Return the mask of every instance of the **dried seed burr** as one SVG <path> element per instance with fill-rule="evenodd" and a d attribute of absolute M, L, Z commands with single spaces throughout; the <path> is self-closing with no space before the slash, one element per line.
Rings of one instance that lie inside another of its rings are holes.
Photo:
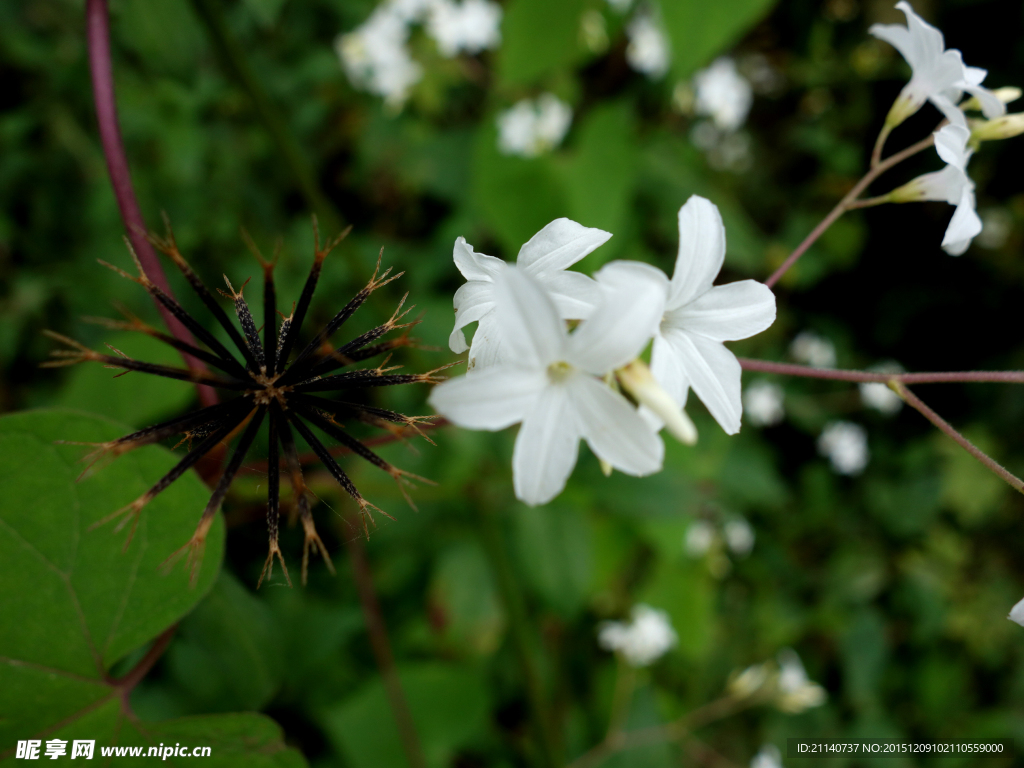
<path fill-rule="evenodd" d="M 281 452 L 305 536 L 302 565 L 302 583 L 307 581 L 309 553 L 319 551 L 333 574 L 333 565 L 314 523 L 293 430 L 309 445 L 338 483 L 358 504 L 366 536 L 375 511 L 392 517 L 364 498 L 321 439 L 314 434 L 313 427 L 391 475 L 409 500 L 405 487 L 415 480 L 429 482 L 390 464 L 345 430 L 336 415 L 387 429 L 399 435 L 408 429 L 426 437 L 420 428 L 432 417 L 409 416 L 358 402 L 352 391 L 400 384 L 437 382 L 440 369 L 421 374 L 398 374 L 387 365 L 390 355 L 377 367 L 335 372 L 412 343 L 406 332 L 396 338 L 382 340 L 387 333 L 410 328 L 415 322 L 401 323 L 410 310 L 402 311 L 406 296 L 388 321 L 334 349 L 329 339 L 375 291 L 401 276 L 380 271 L 380 256 L 372 279 L 303 348 L 295 347 L 326 257 L 349 232 L 350 228 L 322 246 L 314 217 L 314 262 L 297 304 L 278 327 L 273 260 L 265 261 L 247 235 L 246 242 L 261 263 L 264 280 L 263 340 L 243 294 L 245 283 L 236 291 L 225 275 L 228 292 L 220 292 L 232 300 L 241 333 L 181 254 L 168 225 L 165 237 L 149 235 L 150 242 L 173 261 L 239 353 L 234 353 L 192 315 L 148 278 L 129 243 L 129 250 L 140 274 L 136 277 L 110 264 L 103 264 L 143 286 L 157 302 L 172 312 L 205 349 L 152 328 L 127 311 L 124 321 L 87 318 L 110 328 L 140 332 L 162 341 L 209 367 L 180 368 L 135 360 L 112 348 L 116 355 L 97 353 L 72 339 L 50 331 L 44 332 L 67 347 L 53 352 L 45 367 L 59 367 L 86 361 L 101 362 L 108 367 L 166 377 L 212 387 L 232 398 L 117 439 L 94 445 L 84 476 L 99 459 L 112 459 L 134 449 L 180 435 L 189 448 L 177 465 L 139 498 L 98 522 L 97 526 L 122 518 L 116 530 L 130 524 L 127 548 L 143 507 L 218 445 L 236 442 L 190 541 L 167 559 L 168 566 L 187 553 L 193 584 L 198 573 L 206 536 L 235 476 L 264 423 L 268 421 L 268 553 L 260 579 L 271 576 L 275 556 L 291 584 L 279 542 Z M 351 393 L 334 400 L 316 395 L 322 392 Z"/>

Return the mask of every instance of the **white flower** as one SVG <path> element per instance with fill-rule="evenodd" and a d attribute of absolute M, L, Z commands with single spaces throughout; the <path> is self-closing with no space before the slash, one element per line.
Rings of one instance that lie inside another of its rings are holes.
<path fill-rule="evenodd" d="M 724 527 L 725 540 L 730 552 L 740 557 L 746 557 L 752 551 L 755 541 L 755 531 L 745 519 L 739 518 L 728 521 Z"/>
<path fill-rule="evenodd" d="M 640 603 L 631 610 L 631 623 L 609 621 L 602 624 L 599 630 L 599 645 L 607 650 L 621 653 L 628 664 L 634 667 L 648 666 L 661 657 L 677 643 L 677 636 L 665 612 Z"/>
<path fill-rule="evenodd" d="M 942 248 L 952 255 L 960 255 L 965 252 L 974 237 L 982 231 L 982 222 L 976 211 L 975 186 L 966 173 L 966 167 L 973 153 L 968 147 L 971 132 L 966 127 L 951 124 L 945 126 L 934 134 L 936 152 L 947 165 L 943 170 L 922 175 L 890 193 L 889 197 L 893 202 L 944 201 L 956 207 L 942 241 Z"/>
<path fill-rule="evenodd" d="M 777 384 L 766 381 L 759 381 L 752 384 L 743 392 L 743 412 L 749 422 L 755 426 L 770 426 L 780 423 L 784 417 L 784 395 L 782 387 Z"/>
<path fill-rule="evenodd" d="M 903 405 L 903 401 L 887 384 L 879 382 L 860 382 L 859 389 L 861 399 L 866 406 L 876 409 L 884 415 L 890 416 L 899 412 Z M 903 368 L 897 363 L 890 361 L 889 362 L 874 366 L 868 370 L 884 373 L 903 373 Z"/>
<path fill-rule="evenodd" d="M 720 286 L 712 285 L 723 263 L 725 254 L 725 232 L 718 209 L 709 200 L 693 195 L 678 213 L 680 244 L 674 272 L 671 282 L 660 270 L 651 269 L 663 290 L 664 311 L 654 339 L 650 367 L 656 379 L 680 407 L 684 406 L 690 386 L 725 431 L 732 435 L 739 431 L 741 418 L 741 368 L 735 356 L 722 342 L 747 338 L 769 327 L 775 318 L 775 298 L 770 289 L 750 279 Z M 654 424 L 659 420 L 645 411 Z"/>
<path fill-rule="evenodd" d="M 777 655 L 780 671 L 777 683 L 778 691 L 775 705 L 788 713 L 799 713 L 806 709 L 824 704 L 827 698 L 827 694 L 824 688 L 808 679 L 806 672 L 798 655 L 791 649 L 786 648 Z"/>
<path fill-rule="evenodd" d="M 664 451 L 662 441 L 626 399 L 599 378 L 634 359 L 649 339 L 658 317 L 658 287 L 648 276 L 624 263 L 611 263 L 598 272 L 599 283 L 608 273 L 615 273 L 614 287 L 602 288 L 601 301 L 590 316 L 569 335 L 555 305 L 538 280 L 521 269 L 506 268 L 492 276 L 494 303 L 504 349 L 501 362 L 437 385 L 428 399 L 436 411 L 462 427 L 495 431 L 522 421 L 513 452 L 513 478 L 516 497 L 531 505 L 546 503 L 561 492 L 576 463 L 579 439 L 583 438 L 599 459 L 628 474 L 640 476 L 660 470 Z"/>
<path fill-rule="evenodd" d="M 870 34 L 893 45 L 912 67 L 912 78 L 901 92 L 887 117 L 886 126 L 893 128 L 918 110 L 926 100 L 931 101 L 952 124 L 966 125 L 965 117 L 957 106 L 965 90 L 970 93 L 979 101 L 986 117 L 992 118 L 1005 113 L 1005 106 L 992 92 L 980 86 L 987 73 L 985 69 L 965 66 L 960 50 L 946 49 L 942 32 L 924 21 L 907 2 L 901 0 L 894 6 L 904 12 L 908 26 L 873 24 L 869 30 Z"/>
<path fill-rule="evenodd" d="M 733 672 L 727 684 L 726 689 L 730 696 L 741 699 L 750 697 L 759 692 L 769 680 L 770 674 L 773 670 L 767 662 L 750 666 L 738 673 Z"/>
<path fill-rule="evenodd" d="M 341 35 L 335 40 L 335 48 L 348 78 L 354 86 L 383 97 L 393 106 L 400 107 L 407 97 L 409 88 L 422 77 L 422 69 L 411 57 L 406 47 L 409 32 L 406 20 L 391 4 L 387 3 L 378 7 L 362 25 L 352 32 Z"/>
<path fill-rule="evenodd" d="M 668 71 L 670 60 L 670 46 L 668 38 L 656 19 L 650 13 L 640 12 L 633 18 L 626 30 L 629 41 L 625 54 L 627 62 L 632 68 L 652 79 L 659 79 Z"/>
<path fill-rule="evenodd" d="M 789 352 L 792 357 L 799 362 L 818 368 L 833 368 L 836 364 L 836 354 L 834 346 L 829 340 L 812 331 L 803 331 L 794 338 L 790 345 Z"/>
<path fill-rule="evenodd" d="M 588 228 L 565 218 L 560 218 L 547 225 L 522 246 L 517 257 L 518 267 L 541 283 L 553 301 L 561 319 L 578 320 L 588 317 L 599 298 L 599 289 L 591 278 L 567 269 L 608 240 L 612 234 L 595 228 Z M 508 266 L 503 260 L 477 252 L 460 236 L 455 242 L 453 253 L 455 264 L 467 281 L 454 295 L 456 321 L 448 343 L 453 352 L 460 353 L 468 349 L 462 328 L 473 322 L 479 321 L 469 354 L 469 368 L 489 366 L 499 359 L 501 351 L 501 330 L 494 315 L 495 299 L 495 280 Z"/>
<path fill-rule="evenodd" d="M 756 755 L 752 759 L 750 763 L 750 768 L 782 768 L 781 753 L 777 746 L 771 744 L 764 744 Z"/>
<path fill-rule="evenodd" d="M 818 439 L 817 446 L 819 453 L 828 458 L 834 471 L 846 475 L 858 475 L 865 469 L 869 458 L 866 432 L 862 426 L 851 422 L 837 421 L 827 424 Z"/>
<path fill-rule="evenodd" d="M 699 114 L 709 116 L 718 128 L 725 131 L 734 131 L 742 125 L 746 118 L 752 103 L 752 89 L 750 83 L 738 72 L 734 60 L 728 57 L 721 57 L 694 76 L 694 86 L 696 94 L 695 111 Z"/>
<path fill-rule="evenodd" d="M 688 555 L 695 558 L 701 557 L 709 551 L 717 535 L 713 525 L 703 520 L 699 520 L 692 523 L 687 529 L 684 541 L 684 547 Z"/>
<path fill-rule="evenodd" d="M 427 31 L 437 43 L 440 52 L 447 57 L 453 57 L 462 52 L 473 54 L 496 47 L 501 43 L 500 27 L 502 16 L 502 6 L 488 0 L 463 0 L 459 3 L 452 0 L 434 0 L 431 5 L 427 22 Z"/>
<path fill-rule="evenodd" d="M 622 14 L 626 13 L 632 4 L 633 0 L 607 0 L 608 4 L 618 13 Z"/>
<path fill-rule="evenodd" d="M 572 108 L 552 94 L 546 93 L 534 100 L 526 99 L 519 101 L 511 108 L 501 113 L 497 119 L 499 133 L 498 140 L 499 149 L 506 154 L 533 157 L 549 150 L 561 143 L 571 124 Z"/>
<path fill-rule="evenodd" d="M 1024 627 L 1024 598 L 1014 605 L 1009 614 L 1008 619 Z"/>

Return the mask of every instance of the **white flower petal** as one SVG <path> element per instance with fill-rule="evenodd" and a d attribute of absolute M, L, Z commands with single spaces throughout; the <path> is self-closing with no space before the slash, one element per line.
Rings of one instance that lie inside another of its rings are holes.
<path fill-rule="evenodd" d="M 453 301 L 456 317 L 454 328 L 450 336 L 449 343 L 451 350 L 456 353 L 464 352 L 468 347 L 462 329 L 469 324 L 479 320 L 494 309 L 493 294 L 493 285 L 488 282 L 471 281 L 463 285 L 456 291 Z"/>
<path fill-rule="evenodd" d="M 665 277 L 660 270 L 639 262 L 612 262 L 597 273 L 597 280 L 602 289 L 602 300 L 589 318 L 583 322 L 568 339 L 569 362 L 596 375 L 602 375 L 627 363 L 638 355 L 654 333 L 663 311 Z"/>
<path fill-rule="evenodd" d="M 453 250 L 453 258 L 456 265 L 459 270 L 467 280 L 490 282 L 507 267 L 504 261 L 492 256 L 476 253 L 471 245 L 467 243 L 464 237 L 458 237 L 455 242 Z"/>
<path fill-rule="evenodd" d="M 566 386 L 547 384 L 524 420 L 516 439 L 513 458 L 513 478 L 516 497 L 530 505 L 545 504 L 561 492 L 576 463 L 580 436 L 569 400 L 569 392 Z"/>
<path fill-rule="evenodd" d="M 981 232 L 983 224 L 975 209 L 975 199 L 973 191 L 969 188 L 963 190 L 961 198 L 945 233 L 942 243 L 943 248 L 951 255 L 961 255 L 969 247 L 971 240 Z"/>
<path fill-rule="evenodd" d="M 724 261 L 725 251 L 725 230 L 718 208 L 707 199 L 693 194 L 678 213 L 680 243 L 667 306 L 671 309 L 684 305 L 710 288 Z"/>
<path fill-rule="evenodd" d="M 921 175 L 907 185 L 909 194 L 907 201 L 943 201 L 955 206 L 959 201 L 965 188 L 971 185 L 971 181 L 962 170 L 952 165 L 948 165 L 942 170 Z"/>
<path fill-rule="evenodd" d="M 501 327 L 496 316 L 496 312 L 491 311 L 482 317 L 474 333 L 468 357 L 469 370 L 486 368 L 501 362 L 505 351 L 502 342 Z"/>
<path fill-rule="evenodd" d="M 569 320 L 580 320 L 588 318 L 601 300 L 601 288 L 595 280 L 579 272 L 565 271 L 558 271 L 544 276 L 542 282 L 555 304 L 561 318 Z"/>
<path fill-rule="evenodd" d="M 1009 620 L 1013 621 L 1024 627 L 1024 598 L 1013 606 L 1008 616 Z"/>
<path fill-rule="evenodd" d="M 935 149 L 940 158 L 946 163 L 964 171 L 971 154 L 967 149 L 967 143 L 970 138 L 970 130 L 964 126 L 951 124 L 945 126 L 934 134 Z"/>
<path fill-rule="evenodd" d="M 533 276 L 563 270 L 574 264 L 611 238 L 612 234 L 596 228 L 589 228 L 565 218 L 559 218 L 548 224 L 521 247 L 517 259 L 517 265 Z"/>
<path fill-rule="evenodd" d="M 570 388 L 578 429 L 596 455 L 624 473 L 639 476 L 655 473 L 661 469 L 664 453 L 664 445 L 659 437 L 622 395 L 611 390 L 607 385 L 589 376 L 581 374 L 570 379 L 566 384 Z"/>
<path fill-rule="evenodd" d="M 996 94 L 986 88 L 976 85 L 968 85 L 963 88 L 980 102 L 982 111 L 986 118 L 991 119 L 1001 116 L 1006 113 L 1006 106 Z"/>
<path fill-rule="evenodd" d="M 443 382 L 434 387 L 427 402 L 440 414 L 459 426 L 470 429 L 497 431 L 523 420 L 547 385 L 547 379 L 543 371 L 531 371 L 505 366 L 495 366 L 485 370 L 477 371 Z"/>
<path fill-rule="evenodd" d="M 686 405 L 690 381 L 680 356 L 675 353 L 671 342 L 659 333 L 655 338 L 652 346 L 651 361 L 651 368 L 652 374 L 666 392 L 682 407 Z"/>
<path fill-rule="evenodd" d="M 741 369 L 736 356 L 721 343 L 699 335 L 670 329 L 664 335 L 679 363 L 688 376 L 690 385 L 712 415 L 727 434 L 739 433 L 742 413 L 741 388 Z"/>
<path fill-rule="evenodd" d="M 697 333 L 717 341 L 728 341 L 748 338 L 766 329 L 775 321 L 776 305 L 774 294 L 766 285 L 752 280 L 745 280 L 712 288 L 694 301 L 678 309 L 666 313 L 663 325 Z"/>
<path fill-rule="evenodd" d="M 495 282 L 495 296 L 497 321 L 500 327 L 501 342 L 508 350 L 508 358 L 517 364 L 541 368 L 563 359 L 566 345 L 566 329 L 551 299 L 536 279 L 517 268 L 508 268 Z"/>

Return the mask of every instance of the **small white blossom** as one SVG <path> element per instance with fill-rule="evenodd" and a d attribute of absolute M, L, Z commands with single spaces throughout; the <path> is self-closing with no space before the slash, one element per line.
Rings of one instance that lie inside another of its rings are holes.
<path fill-rule="evenodd" d="M 836 354 L 834 345 L 827 339 L 812 331 L 803 331 L 795 337 L 790 346 L 789 353 L 798 362 L 818 368 L 833 368 L 836 364 Z"/>
<path fill-rule="evenodd" d="M 776 704 L 781 710 L 791 713 L 798 713 L 810 708 L 822 705 L 827 699 L 827 693 L 823 687 L 809 680 L 804 667 L 798 655 L 791 649 L 786 648 L 777 655 L 780 670 L 777 684 L 778 690 Z"/>
<path fill-rule="evenodd" d="M 725 540 L 730 551 L 735 555 L 742 558 L 750 554 L 754 546 L 755 540 L 755 531 L 745 519 L 737 518 L 727 522 L 724 527 Z"/>
<path fill-rule="evenodd" d="M 747 420 L 755 426 L 770 426 L 780 423 L 785 416 L 784 403 L 784 393 L 782 387 L 776 383 L 765 381 L 757 381 L 749 386 L 743 393 L 743 412 Z"/>
<path fill-rule="evenodd" d="M 570 267 L 609 239 L 613 235 L 600 229 L 585 227 L 566 218 L 559 218 L 547 225 L 522 246 L 517 257 L 517 266 L 543 285 L 563 320 L 580 320 L 589 317 L 599 297 L 599 289 L 592 279 L 580 273 L 568 271 Z M 503 260 L 477 252 L 460 236 L 455 242 L 453 253 L 455 264 L 467 281 L 454 295 L 455 325 L 449 339 L 450 350 L 458 354 L 470 348 L 469 367 L 486 367 L 498 361 L 501 355 L 501 331 L 495 316 L 495 280 L 508 266 Z M 462 328 L 473 322 L 479 322 L 471 347 L 467 346 Z"/>
<path fill-rule="evenodd" d="M 957 256 L 963 254 L 969 246 L 972 239 L 982 231 L 982 222 L 976 211 L 975 186 L 965 171 L 973 152 L 968 146 L 970 131 L 966 127 L 949 124 L 934 133 L 936 152 L 947 165 L 942 170 L 922 175 L 890 193 L 889 198 L 894 202 L 943 201 L 956 207 L 942 241 L 942 247 L 948 254 Z"/>
<path fill-rule="evenodd" d="M 817 440 L 818 453 L 828 458 L 834 471 L 844 475 L 858 475 L 866 468 L 869 458 L 866 430 L 861 426 L 845 420 L 828 423 Z"/>
<path fill-rule="evenodd" d="M 335 48 L 350 82 L 356 87 L 383 97 L 391 106 L 400 107 L 407 98 L 409 89 L 422 78 L 422 67 L 411 58 L 406 46 L 409 32 L 405 18 L 394 9 L 396 4 L 386 3 L 377 8 L 364 24 L 352 32 L 341 35 L 335 40 Z"/>
<path fill-rule="evenodd" d="M 992 118 L 1005 113 L 1005 106 L 995 94 L 980 85 L 987 73 L 985 69 L 965 66 L 960 50 L 946 49 L 942 32 L 922 19 L 907 2 L 902 0 L 895 5 L 906 15 L 907 26 L 874 24 L 869 29 L 870 34 L 893 45 L 912 67 L 912 78 L 901 92 L 887 117 L 886 124 L 889 128 L 894 127 L 913 114 L 928 100 L 940 110 L 952 124 L 966 125 L 965 117 L 958 106 L 964 91 L 971 93 L 978 101 L 986 117 Z"/>
<path fill-rule="evenodd" d="M 717 536 L 715 529 L 709 522 L 702 520 L 696 520 L 687 529 L 684 541 L 684 547 L 688 555 L 695 558 L 701 557 L 709 551 Z"/>
<path fill-rule="evenodd" d="M 861 400 L 866 406 L 876 409 L 884 415 L 891 416 L 900 411 L 903 405 L 903 401 L 887 384 L 879 382 L 860 382 L 859 389 Z M 884 373 L 903 373 L 903 368 L 897 363 L 892 361 L 874 366 L 868 370 Z"/>
<path fill-rule="evenodd" d="M 724 131 L 735 131 L 745 122 L 752 103 L 752 89 L 750 83 L 738 72 L 734 60 L 728 57 L 721 57 L 694 76 L 695 99 L 695 111 L 699 114 L 709 116 L 717 127 Z"/>
<path fill-rule="evenodd" d="M 632 4 L 633 0 L 607 0 L 609 6 L 611 6 L 617 13 L 623 14 L 628 11 Z"/>
<path fill-rule="evenodd" d="M 665 449 L 659 437 L 624 396 L 607 385 L 601 378 L 635 358 L 650 338 L 659 315 L 658 287 L 645 272 L 621 262 L 607 265 L 596 275 L 601 287 L 601 300 L 589 317 L 569 335 L 555 305 L 539 281 L 521 269 L 506 267 L 493 276 L 494 308 L 504 350 L 499 363 L 441 383 L 433 389 L 428 401 L 439 413 L 461 427 L 494 431 L 522 422 L 513 451 L 513 478 L 516 497 L 530 505 L 545 504 L 561 492 L 576 463 L 580 438 L 584 439 L 598 458 L 627 474 L 641 476 L 660 470 Z"/>
<path fill-rule="evenodd" d="M 546 92 L 535 100 L 527 99 L 519 101 L 511 108 L 501 113 L 497 119 L 499 135 L 498 140 L 499 149 L 506 154 L 533 157 L 543 153 L 559 145 L 570 127 L 572 119 L 572 108 L 552 94 Z"/>
<path fill-rule="evenodd" d="M 606 650 L 621 653 L 628 664 L 634 667 L 649 666 L 677 644 L 677 637 L 666 612 L 640 603 L 631 610 L 631 622 L 604 622 L 599 629 L 599 645 Z"/>
<path fill-rule="evenodd" d="M 762 663 L 749 666 L 740 672 L 732 674 L 726 688 L 727 692 L 735 698 L 747 698 L 759 692 L 769 680 L 772 670 L 771 665 L 767 663 Z"/>
<path fill-rule="evenodd" d="M 680 244 L 673 276 L 670 281 L 660 270 L 649 269 L 662 288 L 662 311 L 652 350 L 651 369 L 656 379 L 680 407 L 684 407 L 691 387 L 725 431 L 732 435 L 739 431 L 742 411 L 740 365 L 734 354 L 722 342 L 747 338 L 768 328 L 775 319 L 775 296 L 768 287 L 751 279 L 718 286 L 712 285 L 725 260 L 725 231 L 718 208 L 704 198 L 693 195 L 678 213 Z M 644 410 L 652 424 L 660 426 L 660 420 Z"/>
<path fill-rule="evenodd" d="M 764 744 L 756 755 L 752 759 L 750 763 L 750 768 L 783 768 L 781 758 L 781 751 L 773 744 Z"/>
<path fill-rule="evenodd" d="M 626 32 L 629 40 L 625 54 L 627 62 L 633 69 L 652 79 L 660 79 L 668 70 L 670 63 L 670 44 L 667 36 L 654 16 L 647 12 L 641 12 L 636 14 L 628 26 Z"/>
<path fill-rule="evenodd" d="M 1008 619 L 1024 627 L 1024 598 L 1014 605 L 1009 614 Z"/>
<path fill-rule="evenodd" d="M 427 32 L 435 40 L 442 55 L 449 57 L 453 57 L 460 53 L 477 54 L 484 50 L 495 48 L 501 43 L 501 30 L 502 10 L 501 6 L 489 0 L 433 0 L 427 20 Z"/>

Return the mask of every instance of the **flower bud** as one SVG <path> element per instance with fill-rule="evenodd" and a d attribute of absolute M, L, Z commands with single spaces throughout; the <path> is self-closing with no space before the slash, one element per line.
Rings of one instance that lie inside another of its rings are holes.
<path fill-rule="evenodd" d="M 1020 98 L 1023 92 L 1020 88 L 1010 86 L 995 89 L 992 93 L 995 97 L 1004 104 L 1008 104 Z M 977 97 L 972 97 L 968 100 L 959 106 L 964 111 L 982 111 L 982 105 Z"/>
<path fill-rule="evenodd" d="M 1024 133 L 1024 112 L 1004 115 L 990 120 L 970 121 L 972 144 L 983 141 L 1006 139 Z"/>
<path fill-rule="evenodd" d="M 692 445 L 697 442 L 697 431 L 694 424 L 681 408 L 653 377 L 648 366 L 641 360 L 637 359 L 616 371 L 617 379 L 625 390 L 639 403 L 647 407 L 663 421 L 670 434 L 684 444 Z"/>

